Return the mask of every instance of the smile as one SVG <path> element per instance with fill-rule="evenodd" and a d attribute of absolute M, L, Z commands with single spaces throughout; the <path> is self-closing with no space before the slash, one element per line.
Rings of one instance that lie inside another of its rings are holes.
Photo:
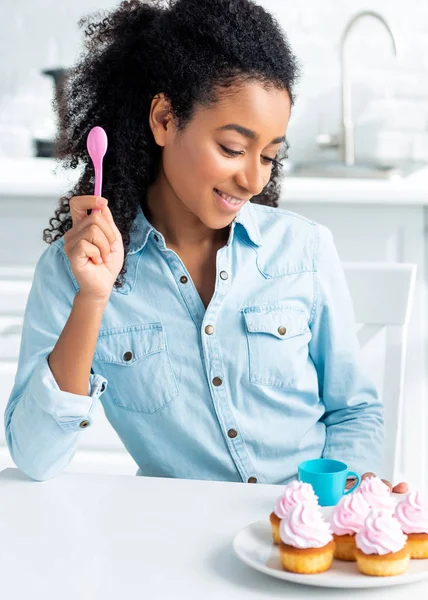
<path fill-rule="evenodd" d="M 244 202 L 245 201 L 241 199 L 233 196 L 228 195 L 214 187 L 214 191 L 223 199 L 227 202 L 232 205 L 238 205 Z"/>

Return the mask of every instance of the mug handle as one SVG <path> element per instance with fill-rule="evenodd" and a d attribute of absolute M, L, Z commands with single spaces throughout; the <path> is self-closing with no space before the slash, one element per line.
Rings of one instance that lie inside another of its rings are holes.
<path fill-rule="evenodd" d="M 360 483 L 360 477 L 357 473 L 353 471 L 349 471 L 347 475 L 347 479 L 350 476 L 352 476 L 356 478 L 357 480 L 355 484 L 349 489 L 344 491 L 344 495 L 348 494 L 355 490 L 358 486 Z"/>

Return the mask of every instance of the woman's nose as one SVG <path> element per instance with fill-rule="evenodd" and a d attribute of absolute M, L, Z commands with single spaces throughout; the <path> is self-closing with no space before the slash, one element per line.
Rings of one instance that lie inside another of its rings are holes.
<path fill-rule="evenodd" d="M 236 177 L 236 181 L 238 185 L 242 188 L 246 190 L 253 196 L 260 194 L 267 182 L 264 181 L 261 165 L 252 164 L 248 164 L 248 165 L 240 170 Z"/>

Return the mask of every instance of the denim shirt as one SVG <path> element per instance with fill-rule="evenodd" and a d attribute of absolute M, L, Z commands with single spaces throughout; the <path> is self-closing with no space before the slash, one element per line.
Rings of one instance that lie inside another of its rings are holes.
<path fill-rule="evenodd" d="M 383 436 L 383 408 L 373 386 L 362 369 L 351 300 L 330 230 L 287 210 L 246 203 L 230 225 L 228 243 L 217 252 L 215 290 L 206 310 L 183 262 L 139 210 L 131 232 L 124 287 L 113 290 L 104 313 L 93 360 L 87 397 L 60 390 L 46 362 L 69 316 L 78 286 L 63 248 L 62 237 L 46 249 L 38 262 L 26 309 L 17 374 L 5 414 L 6 441 L 13 459 L 22 472 L 39 481 L 57 475 L 71 460 L 86 430 L 80 426 L 84 419 L 97 428 L 94 406 L 101 400 L 106 416 L 139 467 L 141 475 L 282 484 L 296 476 L 298 462 L 320 456 L 344 460 L 355 472 L 380 471 Z"/>

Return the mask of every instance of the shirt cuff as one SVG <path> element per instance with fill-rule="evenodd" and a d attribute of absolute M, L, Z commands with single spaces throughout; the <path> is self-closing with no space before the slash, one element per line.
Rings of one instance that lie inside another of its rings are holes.
<path fill-rule="evenodd" d="M 41 409 L 53 417 L 64 431 L 71 432 L 88 427 L 92 424 L 92 417 L 94 409 L 99 398 L 107 388 L 108 382 L 104 377 L 98 374 L 91 374 L 88 386 L 88 395 L 84 396 L 60 390 L 48 364 L 48 353 L 39 358 L 29 383 L 29 392 Z"/>

